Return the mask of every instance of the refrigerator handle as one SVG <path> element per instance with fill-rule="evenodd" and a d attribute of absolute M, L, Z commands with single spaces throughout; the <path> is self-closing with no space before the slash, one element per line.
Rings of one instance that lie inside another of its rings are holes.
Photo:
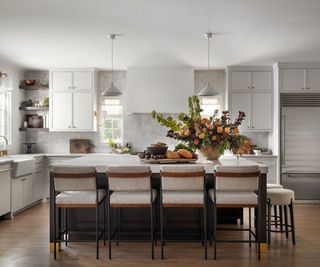
<path fill-rule="evenodd" d="M 280 116 L 282 117 L 281 124 L 281 165 L 285 165 L 285 115 Z"/>

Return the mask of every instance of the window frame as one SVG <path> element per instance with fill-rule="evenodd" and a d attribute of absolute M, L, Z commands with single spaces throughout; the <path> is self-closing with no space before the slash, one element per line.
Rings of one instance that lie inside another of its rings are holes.
<path fill-rule="evenodd" d="M 5 96 L 5 107 L 4 111 L 6 119 L 6 121 L 4 127 L 4 133 L 0 132 L 0 135 L 5 135 L 8 141 L 8 145 L 12 145 L 12 108 L 12 91 L 10 90 L 0 90 L 0 94 Z M 0 141 L 2 144 L 4 140 L 0 139 Z M 2 111 L 3 110 L 0 110 L 0 114 Z"/>
<path fill-rule="evenodd" d="M 124 119 L 123 106 L 123 101 L 121 98 L 117 97 L 101 97 L 100 102 L 100 109 L 99 128 L 99 133 L 100 143 L 101 145 L 105 145 L 109 147 L 108 141 L 103 138 L 104 124 L 104 120 L 107 118 L 120 120 L 120 126 L 121 133 L 120 142 L 116 142 L 118 143 L 116 144 L 123 145 L 124 127 L 123 123 Z M 119 104 L 117 105 L 110 105 L 113 106 L 121 106 L 121 114 L 117 115 L 115 115 L 113 114 L 108 116 L 107 114 L 106 118 L 103 114 L 104 114 L 103 106 L 108 106 L 104 104 L 105 100 L 119 100 Z"/>

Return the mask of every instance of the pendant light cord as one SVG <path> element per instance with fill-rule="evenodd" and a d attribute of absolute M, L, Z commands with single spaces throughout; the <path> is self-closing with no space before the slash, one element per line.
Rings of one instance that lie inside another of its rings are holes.
<path fill-rule="evenodd" d="M 208 36 L 207 40 L 208 38 L 208 62 L 207 77 L 207 81 L 209 85 L 209 76 L 210 62 L 210 39 Z"/>
<path fill-rule="evenodd" d="M 115 39 L 111 38 L 111 63 L 112 77 L 111 76 L 112 80 L 111 84 L 113 85 L 113 40 Z"/>

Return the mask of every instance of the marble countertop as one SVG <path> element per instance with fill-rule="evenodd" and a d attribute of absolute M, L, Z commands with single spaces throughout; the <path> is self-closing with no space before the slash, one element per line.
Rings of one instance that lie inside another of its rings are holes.
<path fill-rule="evenodd" d="M 150 166 L 152 173 L 160 173 L 161 164 L 151 164 L 142 162 L 136 155 L 132 155 L 106 154 L 102 155 L 92 154 L 88 154 L 81 157 L 64 161 L 57 164 L 53 166 L 94 166 L 98 172 L 106 172 L 108 166 Z M 261 173 L 268 173 L 268 166 L 261 164 L 257 164 L 256 162 L 243 158 L 239 158 L 239 160 L 234 156 L 223 156 L 218 160 L 214 161 L 210 161 L 203 159 L 199 159 L 196 163 L 182 164 L 176 164 L 180 166 L 193 164 L 198 165 L 203 165 L 207 173 L 213 173 L 215 166 L 219 165 L 234 166 L 246 166 L 259 165 Z"/>

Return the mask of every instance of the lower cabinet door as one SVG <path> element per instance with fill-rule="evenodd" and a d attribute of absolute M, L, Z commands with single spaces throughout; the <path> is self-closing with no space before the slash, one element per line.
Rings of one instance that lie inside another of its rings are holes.
<path fill-rule="evenodd" d="M 32 196 L 33 190 L 32 191 L 33 183 L 33 174 L 29 174 L 29 175 L 24 176 L 23 191 L 23 200 L 24 206 L 26 206 L 32 203 L 33 199 L 33 194 Z"/>
<path fill-rule="evenodd" d="M 44 176 L 44 172 L 42 171 L 43 172 L 38 172 L 34 174 L 33 179 L 33 184 L 32 188 L 33 194 L 32 193 L 33 199 L 33 201 L 37 201 L 41 199 L 42 199 L 43 195 L 43 190 L 44 190 L 43 186 Z"/>
<path fill-rule="evenodd" d="M 10 191 L 11 183 L 11 174 L 10 165 L 4 165 L 0 166 L 0 216 L 1 216 L 9 212 L 10 212 L 10 195 L 11 189 Z M 1 168 L 2 166 L 2 170 Z"/>
<path fill-rule="evenodd" d="M 12 180 L 12 186 L 11 205 L 11 211 L 14 212 L 22 208 L 23 206 L 23 181 L 24 178 L 15 178 L 13 179 Z"/>

